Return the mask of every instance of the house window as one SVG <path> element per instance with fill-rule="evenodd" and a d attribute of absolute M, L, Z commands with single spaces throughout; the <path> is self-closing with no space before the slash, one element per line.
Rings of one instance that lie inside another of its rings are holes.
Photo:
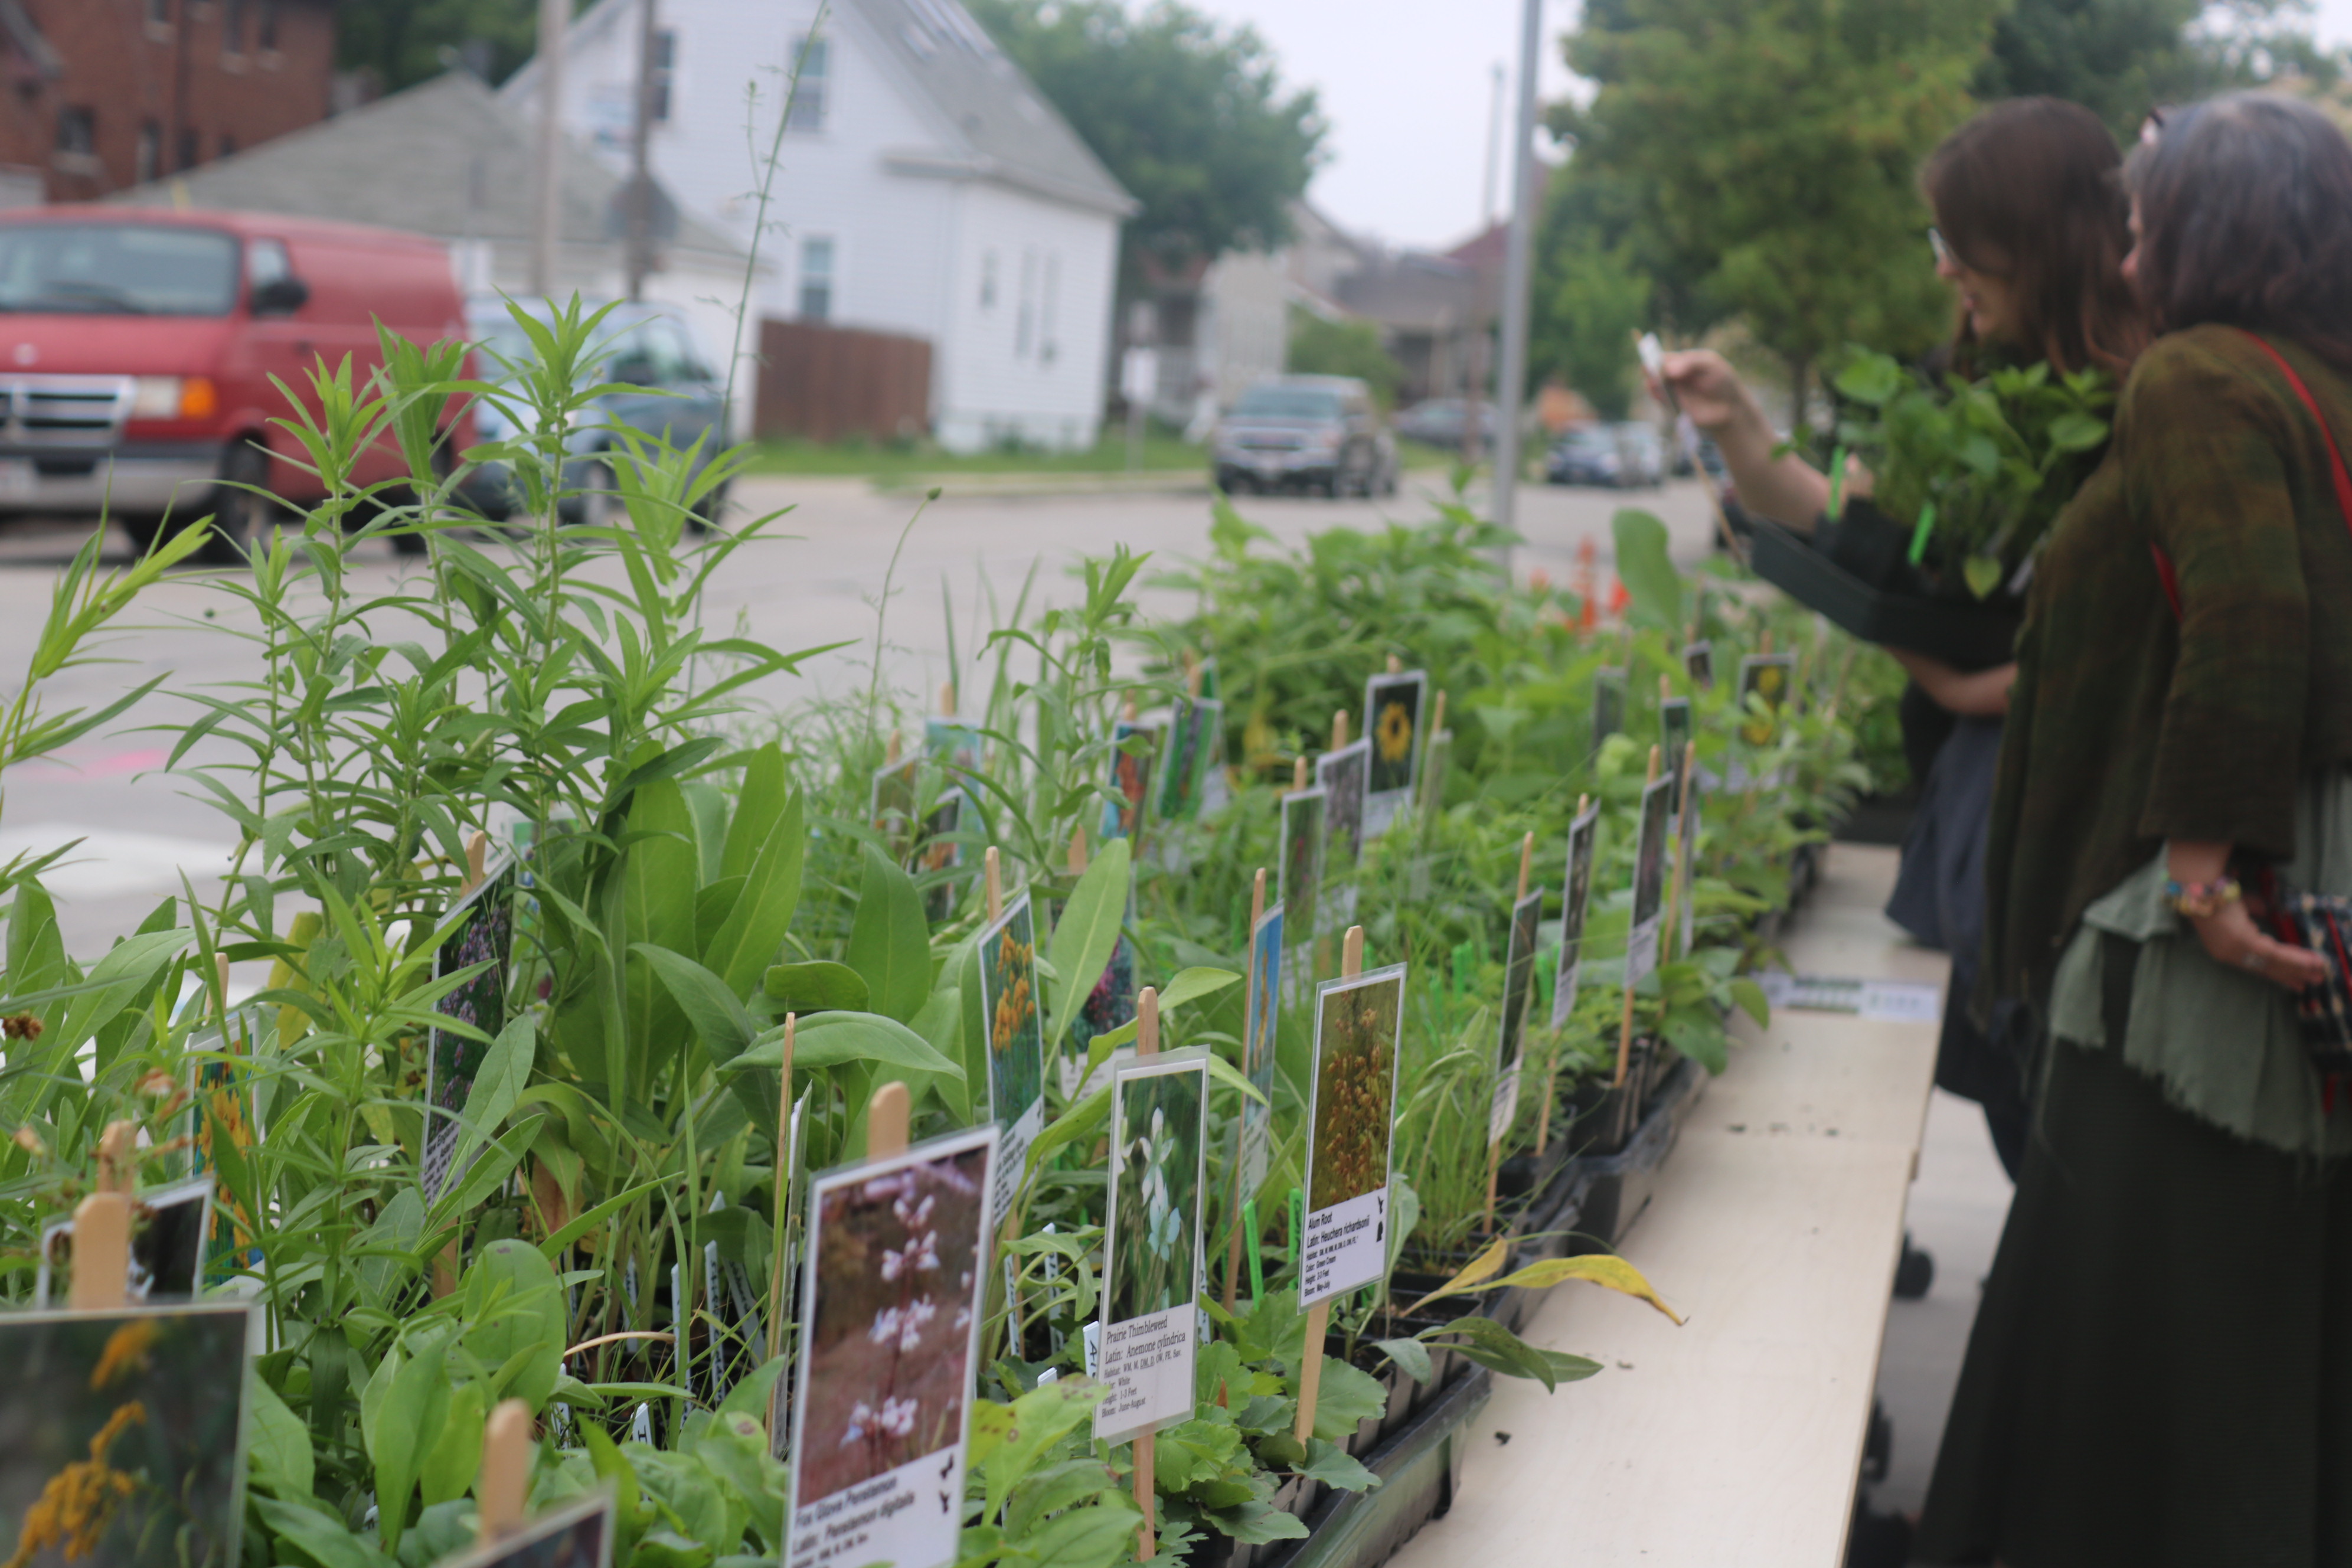
<path fill-rule="evenodd" d="M 1034 344 L 1036 315 L 1037 259 L 1034 250 L 1024 250 L 1021 263 L 1020 291 L 1014 337 L 1015 358 L 1026 359 L 1030 354 Z"/>
<path fill-rule="evenodd" d="M 224 132 L 219 138 L 219 156 L 223 158 L 233 156 L 237 150 L 237 143 L 234 134 Z"/>
<path fill-rule="evenodd" d="M 134 182 L 143 184 L 152 181 L 161 175 L 162 130 L 154 121 L 143 121 L 139 131 L 134 157 Z"/>
<path fill-rule="evenodd" d="M 279 47 L 279 26 L 282 0 L 260 0 L 257 46 L 260 52 L 270 53 L 277 51 Z"/>
<path fill-rule="evenodd" d="M 786 127 L 793 132 L 814 133 L 824 130 L 829 104 L 829 41 L 804 34 L 794 38 L 792 51 L 797 72 L 791 89 L 791 103 Z"/>
<path fill-rule="evenodd" d="M 992 311 L 997 302 L 998 288 L 998 255 L 993 249 L 983 253 L 982 260 L 979 301 L 980 309 Z"/>
<path fill-rule="evenodd" d="M 245 42 L 249 0 L 226 0 L 224 15 L 224 55 L 239 56 L 245 53 Z"/>
<path fill-rule="evenodd" d="M 56 151 L 62 154 L 92 155 L 96 152 L 95 110 L 88 107 L 68 105 L 59 108 L 57 128 Z"/>
<path fill-rule="evenodd" d="M 667 123 L 670 120 L 677 36 L 674 30 L 663 29 L 656 33 L 653 42 L 652 68 L 650 72 L 650 121 L 656 123 Z"/>
<path fill-rule="evenodd" d="M 1057 358 L 1057 310 L 1059 285 L 1059 253 L 1049 253 L 1044 262 L 1039 357 L 1042 363 L 1050 365 Z"/>
<path fill-rule="evenodd" d="M 175 168 L 183 172 L 196 167 L 200 162 L 198 134 L 193 128 L 184 128 L 177 132 Z"/>
<path fill-rule="evenodd" d="M 801 249 L 801 277 L 799 293 L 799 315 L 803 320 L 822 322 L 831 319 L 834 300 L 835 253 L 832 238 L 813 237 L 803 239 Z"/>

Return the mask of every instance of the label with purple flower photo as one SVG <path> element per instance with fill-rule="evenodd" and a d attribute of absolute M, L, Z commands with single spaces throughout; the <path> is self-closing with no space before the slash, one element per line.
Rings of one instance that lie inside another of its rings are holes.
<path fill-rule="evenodd" d="M 821 1174 L 813 1183 L 793 1430 L 793 1500 L 783 1559 L 786 1568 L 856 1568 L 883 1562 L 899 1568 L 940 1568 L 958 1560 L 966 1447 L 992 1218 L 990 1191 L 996 1128 L 985 1125 L 918 1145 L 903 1153 Z"/>

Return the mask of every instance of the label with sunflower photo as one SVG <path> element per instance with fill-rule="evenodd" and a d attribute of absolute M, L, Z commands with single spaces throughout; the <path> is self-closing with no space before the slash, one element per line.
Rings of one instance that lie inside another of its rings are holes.
<path fill-rule="evenodd" d="M 1196 1334 L 1194 1309 L 1201 1272 L 1201 1228 L 1205 1174 L 1206 1053 L 1190 1049 L 1121 1065 L 1114 1079 L 1110 1180 L 1107 1215 L 1098 1376 L 1112 1391 L 1095 1411 L 1094 1436 L 1118 1442 L 1192 1415 Z"/>
<path fill-rule="evenodd" d="M 998 1213 L 1009 1213 L 1024 1169 L 1028 1148 L 1044 1128 L 1044 1042 L 1034 964 L 1035 941 L 1032 899 L 1024 891 L 996 921 L 983 928 L 978 939 L 982 1015 L 989 1026 L 988 1087 L 990 1113 L 1000 1130 L 992 1202 Z"/>
<path fill-rule="evenodd" d="M 1794 653 L 1745 655 L 1740 661 L 1738 686 L 1738 708 L 1742 717 L 1738 731 L 1741 739 L 1750 745 L 1760 746 L 1771 743 L 1778 733 L 1777 714 L 1789 697 L 1793 682 L 1795 664 Z M 1769 712 L 1760 715 L 1755 712 L 1751 698 L 1759 700 Z"/>
<path fill-rule="evenodd" d="M 1421 720 L 1429 682 L 1425 670 L 1371 676 L 1366 682 L 1364 732 L 1370 744 L 1363 823 L 1365 837 L 1380 837 L 1412 804 L 1423 749 Z"/>
<path fill-rule="evenodd" d="M 1406 968 L 1396 965 L 1322 984 L 1318 990 L 1308 1110 L 1305 1214 L 1300 1263 L 1299 1304 L 1303 1308 L 1375 1281 L 1386 1271 L 1387 1207 Z"/>

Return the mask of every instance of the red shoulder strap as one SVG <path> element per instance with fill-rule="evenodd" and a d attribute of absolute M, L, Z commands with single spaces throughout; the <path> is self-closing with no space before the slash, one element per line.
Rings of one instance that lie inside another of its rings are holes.
<path fill-rule="evenodd" d="M 2352 471 L 2348 471 L 2328 421 L 2309 387 L 2292 364 L 2273 344 L 2250 330 L 2241 329 L 2244 335 L 2273 361 L 2317 425 L 2328 451 L 2339 514 L 2352 531 Z M 2180 618 L 2182 609 L 2175 565 L 2159 545 L 2151 542 L 2150 548 L 2164 592 L 2177 621 Z"/>

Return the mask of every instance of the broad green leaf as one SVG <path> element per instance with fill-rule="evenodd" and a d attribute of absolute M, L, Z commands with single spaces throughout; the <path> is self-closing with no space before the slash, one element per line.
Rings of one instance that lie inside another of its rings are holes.
<path fill-rule="evenodd" d="M 1509 1242 L 1507 1237 L 1498 1237 L 1452 1278 L 1406 1309 L 1402 1316 L 1413 1316 L 1430 1301 L 1475 1289 L 1496 1274 L 1507 1259 Z"/>
<path fill-rule="evenodd" d="M 963 1068 L 945 1057 L 902 1023 L 873 1013 L 843 1011 L 821 1014 L 795 1026 L 794 1071 L 850 1064 L 889 1067 L 961 1079 Z M 779 1027 L 768 1030 L 754 1044 L 728 1064 L 732 1068 L 781 1067 L 782 1030 Z"/>
<path fill-rule="evenodd" d="M 993 1518 L 1001 1512 L 1013 1488 L 1024 1481 L 1061 1436 L 1090 1418 L 1095 1405 L 1109 1392 L 1106 1385 L 1087 1384 L 1081 1380 L 1061 1380 L 1024 1394 L 1010 1406 L 1011 1423 L 991 1445 L 985 1461 L 979 1466 L 987 1489 L 983 1518 Z"/>
<path fill-rule="evenodd" d="M 376 1424 L 371 1453 L 378 1502 L 380 1537 L 386 1551 L 396 1551 L 406 1521 L 407 1508 L 425 1458 L 438 1439 L 447 1413 L 450 1389 L 443 1373 L 448 1339 L 437 1332 L 411 1346 L 412 1353 L 396 1368 Z"/>
<path fill-rule="evenodd" d="M 1428 1340 L 1439 1335 L 1459 1335 L 1449 1346 L 1477 1364 L 1505 1375 L 1527 1377 L 1543 1383 L 1549 1392 L 1564 1381 L 1579 1381 L 1601 1371 L 1600 1363 L 1586 1358 L 1528 1345 L 1490 1317 L 1470 1315 L 1417 1336 Z"/>
<path fill-rule="evenodd" d="M 2062 415 L 2052 422 L 2047 430 L 2047 439 L 2055 450 L 2065 452 L 2087 451 L 2097 447 L 2107 438 L 2109 428 L 2106 422 L 2093 416 L 2078 412 Z"/>
<path fill-rule="evenodd" d="M 57 1047 L 78 1047 L 91 1037 L 153 982 L 158 973 L 194 941 L 193 931 L 174 930 L 133 935 L 116 944 L 90 968 L 86 982 L 94 988 L 74 997 L 61 1012 L 48 1018 L 45 1044 L 53 1039 Z"/>
<path fill-rule="evenodd" d="M 1079 1005 L 1099 982 L 1116 947 L 1129 900 L 1131 850 L 1129 839 L 1117 838 L 1106 844 L 1079 879 L 1065 905 L 1048 946 L 1048 958 L 1056 978 L 1052 988 L 1052 1021 L 1045 1049 L 1048 1060 L 1054 1059 Z"/>
<path fill-rule="evenodd" d="M 1731 1000 L 1759 1026 L 1769 1026 L 1770 1016 L 1769 998 L 1760 985 L 1751 979 L 1743 977 L 1731 981 L 1729 987 Z"/>
<path fill-rule="evenodd" d="M 1316 1405 L 1313 1436 L 1336 1443 L 1353 1436 L 1362 1420 L 1379 1418 L 1386 1414 L 1389 1389 L 1377 1379 L 1340 1359 L 1325 1356 Z"/>
<path fill-rule="evenodd" d="M 1308 1440 L 1307 1462 L 1298 1468 L 1297 1473 L 1344 1490 L 1365 1491 L 1377 1488 L 1381 1483 L 1379 1479 L 1342 1448 L 1319 1437 Z"/>
<path fill-rule="evenodd" d="M 545 1405 L 561 1373 L 567 1318 L 565 1299 L 553 1268 L 538 1248 L 520 1239 L 503 1238 L 482 1247 L 466 1271 L 465 1284 L 469 1315 L 491 1313 L 466 1336 L 467 1349 L 486 1366 L 498 1369 L 518 1355 L 529 1352 L 530 1360 L 501 1393 L 525 1401 L 536 1415 Z"/>
<path fill-rule="evenodd" d="M 906 1024 L 922 1007 L 932 988 L 928 931 L 921 895 L 908 874 L 869 844 L 862 847 L 863 880 L 846 952 L 848 965 L 865 980 L 868 994 L 866 1009 Z"/>
<path fill-rule="evenodd" d="M 795 793 L 787 797 L 772 831 L 751 861 L 741 895 L 714 937 L 703 958 L 704 965 L 722 980 L 728 992 L 738 998 L 750 995 L 776 960 L 799 898 L 806 841 L 801 796 Z M 730 835 L 730 868 L 732 871 L 735 846 Z"/>
<path fill-rule="evenodd" d="M 463 1111 L 465 1128 L 457 1162 L 460 1166 L 497 1131 L 513 1110 L 535 1061 L 537 1015 L 526 1012 L 507 1023 L 487 1051 Z"/>
<path fill-rule="evenodd" d="M 480 1466 L 487 1411 L 484 1406 L 484 1385 L 478 1381 L 469 1381 L 451 1389 L 440 1435 L 420 1466 L 418 1477 L 425 1507 L 463 1497 L 470 1489 Z"/>
<path fill-rule="evenodd" d="M 1418 1383 L 1425 1384 L 1431 1381 L 1433 1366 L 1426 1347 L 1416 1339 L 1381 1339 L 1373 1344 L 1409 1376 Z"/>
<path fill-rule="evenodd" d="M 1684 626 L 1685 586 L 1668 554 L 1668 532 L 1664 523 L 1650 512 L 1621 508 L 1612 519 L 1616 574 L 1632 596 L 1631 619 L 1641 625 L 1676 632 Z"/>
<path fill-rule="evenodd" d="M 1207 1516 L 1218 1530 L 1236 1542 L 1246 1543 L 1265 1543 L 1278 1541 L 1308 1538 L 1309 1532 L 1305 1522 L 1291 1512 L 1255 1500 L 1230 1509 L 1218 1510 Z"/>
<path fill-rule="evenodd" d="M 398 1568 L 395 1561 L 348 1528 L 340 1517 L 333 1516 L 306 1500 L 255 1496 L 250 1503 L 272 1532 L 291 1543 L 323 1568 Z"/>
<path fill-rule="evenodd" d="M 1045 1159 L 1062 1148 L 1075 1144 L 1082 1145 L 1107 1131 L 1110 1110 L 1111 1084 L 1107 1081 L 1081 1100 L 1068 1107 L 1031 1142 L 1024 1173 L 1035 1171 Z"/>
<path fill-rule="evenodd" d="M 1064 1512 L 1019 1542 L 1019 1548 L 1030 1561 L 1060 1568 L 1114 1568 L 1132 1561 L 1137 1548 L 1137 1530 L 1140 1516 L 1134 1504 L 1117 1493 L 1106 1493 L 1097 1502 Z"/>
<path fill-rule="evenodd" d="M 750 757 L 723 847 L 720 871 L 721 879 L 748 875 L 782 819 L 790 794 L 782 749 L 772 742 L 756 749 Z"/>
<path fill-rule="evenodd" d="M 1685 1321 L 1664 1303 L 1641 1272 L 1622 1258 L 1602 1253 L 1578 1257 L 1540 1260 L 1494 1281 L 1492 1289 L 1517 1288 L 1545 1289 L 1573 1279 L 1591 1282 L 1642 1300 L 1679 1325 Z"/>
<path fill-rule="evenodd" d="M 1163 1018 L 1174 1009 L 1240 982 L 1244 976 L 1233 971 L 1209 966 L 1192 966 L 1180 973 L 1158 994 L 1159 1011 Z M 1114 1029 L 1095 1037 L 1089 1047 L 1089 1068 L 1108 1059 L 1111 1050 L 1136 1041 L 1139 1026 L 1137 1020 L 1131 1019 Z"/>
<path fill-rule="evenodd" d="M 541 1119 L 536 1116 L 516 1126 L 491 1143 L 475 1162 L 461 1183 L 434 1204 L 428 1216 L 428 1228 L 436 1228 L 471 1212 L 506 1183 L 535 1138 Z"/>
<path fill-rule="evenodd" d="M 560 1256 L 578 1239 L 593 1231 L 614 1215 L 663 1184 L 665 1178 L 656 1177 L 633 1186 L 577 1216 L 541 1244 L 541 1256 L 551 1259 Z"/>
<path fill-rule="evenodd" d="M 767 971 L 763 983 L 763 993 L 787 1011 L 807 1016 L 832 1010 L 868 1011 L 869 990 L 864 976 L 847 965 L 825 961 L 775 964 Z"/>
<path fill-rule="evenodd" d="M 265 1489 L 288 1500 L 307 1500 L 312 1492 L 314 1466 L 310 1432 L 257 1369 L 249 1368 L 251 1439 L 248 1447 L 254 1482 Z"/>
<path fill-rule="evenodd" d="M 622 870 L 623 942 L 646 943 L 680 952 L 694 951 L 696 895 L 701 883 L 696 818 L 678 783 L 663 777 L 637 788 L 626 819 L 627 842 Z M 677 1016 L 675 1003 L 641 962 L 627 967 L 625 1015 L 630 1037 L 641 1051 L 670 1035 Z"/>
<path fill-rule="evenodd" d="M 759 1032 L 759 1025 L 726 981 L 693 959 L 649 943 L 637 943 L 631 951 L 646 962 L 677 1002 L 714 1063 L 722 1065 L 733 1060 Z"/>

